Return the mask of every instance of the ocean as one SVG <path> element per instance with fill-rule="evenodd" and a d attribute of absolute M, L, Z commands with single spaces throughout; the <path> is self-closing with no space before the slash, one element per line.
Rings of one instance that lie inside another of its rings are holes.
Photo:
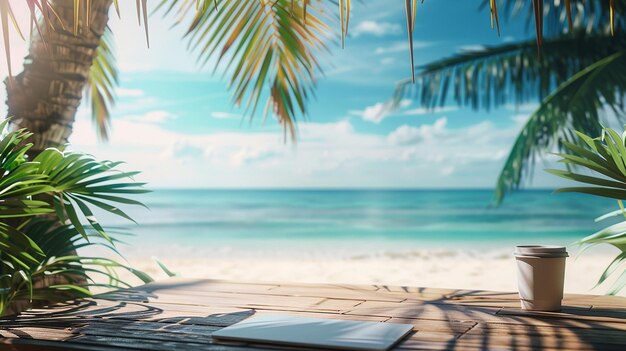
<path fill-rule="evenodd" d="M 475 250 L 508 248 L 522 244 L 550 244 L 567 245 L 607 225 L 607 223 L 595 223 L 593 219 L 618 207 L 615 201 L 578 194 L 557 194 L 544 190 L 521 191 L 508 197 L 500 207 L 492 207 L 493 190 L 204 190 L 158 189 L 139 198 L 151 209 L 132 208 L 127 211 L 140 224 L 127 227 L 135 236 L 122 239 L 131 244 L 130 254 L 179 255 L 183 256 L 193 252 L 207 254 L 231 254 L 235 251 L 248 254 L 289 253 L 296 255 L 313 251 L 321 252 L 340 251 L 355 254 L 380 250 L 396 252 L 425 249 L 466 249 Z M 115 225 L 123 223 L 108 216 L 101 222 Z"/>

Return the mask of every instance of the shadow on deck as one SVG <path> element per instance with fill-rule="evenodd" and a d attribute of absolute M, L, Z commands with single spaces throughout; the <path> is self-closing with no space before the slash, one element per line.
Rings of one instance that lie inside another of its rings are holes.
<path fill-rule="evenodd" d="M 274 313 L 293 314 L 324 318 L 336 318 L 412 324 L 416 330 L 395 349 L 402 350 L 490 350 L 495 349 L 518 350 L 626 350 L 626 299 L 587 295 L 571 295 L 566 297 L 561 313 L 529 313 L 517 309 L 517 294 L 477 291 L 402 287 L 298 284 L 244 283 L 198 280 L 163 282 L 101 295 L 97 298 L 45 309 L 29 311 L 15 318 L 0 320 L 1 346 L 17 350 L 47 349 L 100 350 L 138 349 L 165 350 L 181 349 L 218 350 L 262 349 L 262 345 L 232 344 L 215 344 L 210 336 L 214 331 L 247 318 L 256 313 Z"/>

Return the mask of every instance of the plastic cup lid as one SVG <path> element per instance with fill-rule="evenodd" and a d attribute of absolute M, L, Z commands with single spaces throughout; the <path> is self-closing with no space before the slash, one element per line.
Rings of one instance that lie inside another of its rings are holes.
<path fill-rule="evenodd" d="M 521 246 L 516 246 L 515 256 L 538 257 L 547 257 L 545 258 L 554 257 L 567 257 L 569 256 L 564 246 L 536 245 L 523 245 Z"/>

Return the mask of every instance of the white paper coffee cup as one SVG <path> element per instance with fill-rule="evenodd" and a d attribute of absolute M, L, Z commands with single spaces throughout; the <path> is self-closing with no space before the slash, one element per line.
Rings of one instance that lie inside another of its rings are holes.
<path fill-rule="evenodd" d="M 519 293 L 522 309 L 540 311 L 556 311 L 560 310 L 563 293 L 565 270 L 565 264 L 568 254 L 565 247 L 559 246 L 549 246 L 530 245 L 526 246 L 516 246 L 515 256 L 517 265 L 517 274 Z"/>

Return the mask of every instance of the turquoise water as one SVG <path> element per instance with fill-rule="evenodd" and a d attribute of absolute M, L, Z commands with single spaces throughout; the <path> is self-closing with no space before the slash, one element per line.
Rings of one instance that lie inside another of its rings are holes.
<path fill-rule="evenodd" d="M 403 248 L 501 247 L 524 243 L 568 244 L 602 227 L 607 223 L 594 223 L 594 218 L 617 207 L 616 202 L 577 194 L 553 194 L 549 191 L 524 191 L 509 197 L 500 208 L 491 207 L 492 190 L 234 190 L 157 190 L 140 198 L 150 207 L 150 211 L 137 208 L 128 211 L 140 224 L 130 229 L 137 235 L 128 241 L 136 246 L 186 246 L 199 248 L 242 247 L 269 246 L 275 248 L 294 246 L 325 245 L 329 247 L 368 246 L 372 248 L 391 246 Z"/>

